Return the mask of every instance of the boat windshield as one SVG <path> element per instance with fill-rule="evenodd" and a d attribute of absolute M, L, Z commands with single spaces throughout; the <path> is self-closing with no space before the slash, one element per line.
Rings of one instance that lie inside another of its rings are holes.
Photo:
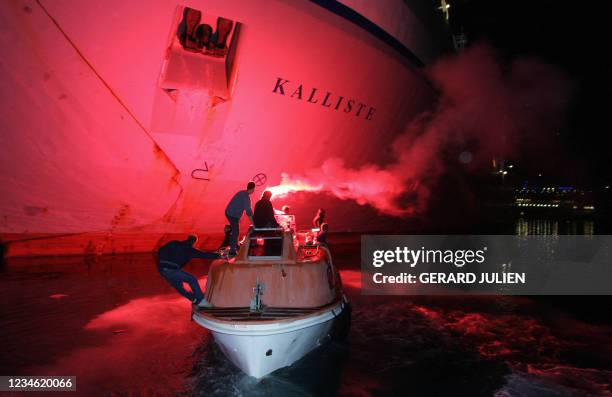
<path fill-rule="evenodd" d="M 249 247 L 248 254 L 248 259 L 253 260 L 277 260 L 282 258 L 283 250 L 283 229 L 273 229 L 261 230 L 255 229 L 250 234 L 248 240 Z"/>

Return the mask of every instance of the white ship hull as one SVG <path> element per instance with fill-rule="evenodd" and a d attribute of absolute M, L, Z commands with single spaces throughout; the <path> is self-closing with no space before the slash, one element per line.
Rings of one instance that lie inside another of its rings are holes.
<path fill-rule="evenodd" d="M 435 104 L 436 93 L 412 60 L 351 19 L 310 1 L 193 0 L 188 6 L 202 12 L 204 22 L 216 28 L 217 17 L 228 18 L 240 26 L 226 59 L 194 54 L 180 49 L 177 26 L 182 18 L 183 4 L 168 0 L 150 2 L 109 0 L 72 1 L 56 0 L 0 2 L 0 24 L 4 27 L 3 57 L 0 63 L 2 91 L 0 114 L 4 150 L 0 151 L 0 182 L 5 192 L 0 199 L 0 240 L 8 256 L 150 252 L 158 247 L 159 238 L 196 232 L 221 232 L 226 221 L 223 210 L 234 193 L 256 176 L 266 175 L 266 182 L 256 188 L 255 198 L 267 187 L 278 185 L 283 174 L 302 175 L 333 159 L 350 169 L 389 162 L 387 149 L 412 120 Z M 382 27 L 401 26 L 405 35 L 395 35 L 426 64 L 438 53 L 431 36 L 405 1 L 363 2 L 346 0 L 346 10 L 357 7 L 351 15 L 368 15 Z M 356 210 L 348 216 L 336 216 L 334 231 L 370 226 L 372 216 Z M 333 214 L 346 211 L 345 201 L 337 200 L 323 205 Z M 291 206 L 309 220 L 316 208 L 280 201 Z"/>
<path fill-rule="evenodd" d="M 318 312 L 313 315 L 290 321 L 259 321 L 251 323 L 232 323 L 224 321 L 219 321 L 194 313 L 193 318 L 197 323 L 211 331 L 216 342 L 229 360 L 247 374 L 256 378 L 260 378 L 278 369 L 292 365 L 308 353 L 331 339 L 334 328 L 341 315 L 346 315 L 348 307 L 345 297 L 338 304 L 322 312 Z"/>

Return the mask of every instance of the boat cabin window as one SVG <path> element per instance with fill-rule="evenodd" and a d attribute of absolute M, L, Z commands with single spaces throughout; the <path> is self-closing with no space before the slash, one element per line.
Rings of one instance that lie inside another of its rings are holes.
<path fill-rule="evenodd" d="M 282 259 L 283 249 L 283 230 L 272 230 L 258 231 L 256 230 L 250 234 L 248 244 L 249 244 L 248 255 L 248 259 L 255 260 L 275 260 Z"/>

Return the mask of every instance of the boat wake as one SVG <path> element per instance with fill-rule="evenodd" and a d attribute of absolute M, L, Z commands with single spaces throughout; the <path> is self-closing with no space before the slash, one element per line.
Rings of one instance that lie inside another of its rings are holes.
<path fill-rule="evenodd" d="M 332 342 L 310 353 L 292 366 L 278 370 L 260 379 L 256 379 L 245 374 L 228 360 L 218 346 L 210 339 L 196 350 L 197 357 L 193 372 L 193 388 L 187 395 L 204 396 L 248 396 L 252 397 L 310 396 L 328 396 L 335 395 L 341 378 L 341 370 L 346 360 L 348 353 L 348 345 L 344 343 Z"/>
<path fill-rule="evenodd" d="M 244 375 L 227 360 L 211 340 L 197 350 L 202 359 L 194 370 L 194 395 L 273 396 L 357 396 L 404 395 L 409 391 L 411 396 L 458 395 L 507 397 L 556 396 L 612 396 L 610 387 L 612 372 L 605 369 L 606 353 L 595 346 L 606 346 L 609 337 L 605 328 L 596 328 L 584 323 L 561 316 L 541 317 L 539 304 L 529 299 L 512 297 L 491 298 L 425 297 L 361 297 L 357 290 L 345 284 L 353 305 L 351 332 L 347 344 L 332 343 L 324 349 L 318 349 L 290 367 L 275 372 L 258 380 Z M 583 340 L 586 331 L 590 336 L 588 341 Z"/>

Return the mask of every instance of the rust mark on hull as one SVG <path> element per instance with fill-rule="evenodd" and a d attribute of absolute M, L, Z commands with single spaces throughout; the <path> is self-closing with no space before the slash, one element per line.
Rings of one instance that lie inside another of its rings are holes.
<path fill-rule="evenodd" d="M 175 171 L 170 179 L 171 183 L 172 183 L 180 187 L 181 191 L 179 194 L 179 198 L 182 193 L 183 188 L 180 183 L 180 178 L 181 174 L 179 170 L 175 167 L 173 163 L 171 162 L 169 157 L 158 144 L 154 142 L 153 151 L 154 156 L 158 159 L 162 161 L 168 162 L 171 166 L 175 168 Z M 171 185 L 173 184 L 169 185 L 169 189 L 173 186 Z"/>
<path fill-rule="evenodd" d="M 163 151 L 160 146 L 156 143 L 154 143 L 153 150 L 154 155 L 159 158 L 165 159 L 166 157 L 165 153 Z"/>
<path fill-rule="evenodd" d="M 43 215 L 49 212 L 47 207 L 29 206 L 24 206 L 24 211 L 28 216 L 32 216 Z"/>
<path fill-rule="evenodd" d="M 131 212 L 131 207 L 127 204 L 122 204 L 112 219 L 110 225 L 111 223 L 111 230 L 122 224 L 126 224 L 130 223 L 129 220 L 129 216 Z"/>

